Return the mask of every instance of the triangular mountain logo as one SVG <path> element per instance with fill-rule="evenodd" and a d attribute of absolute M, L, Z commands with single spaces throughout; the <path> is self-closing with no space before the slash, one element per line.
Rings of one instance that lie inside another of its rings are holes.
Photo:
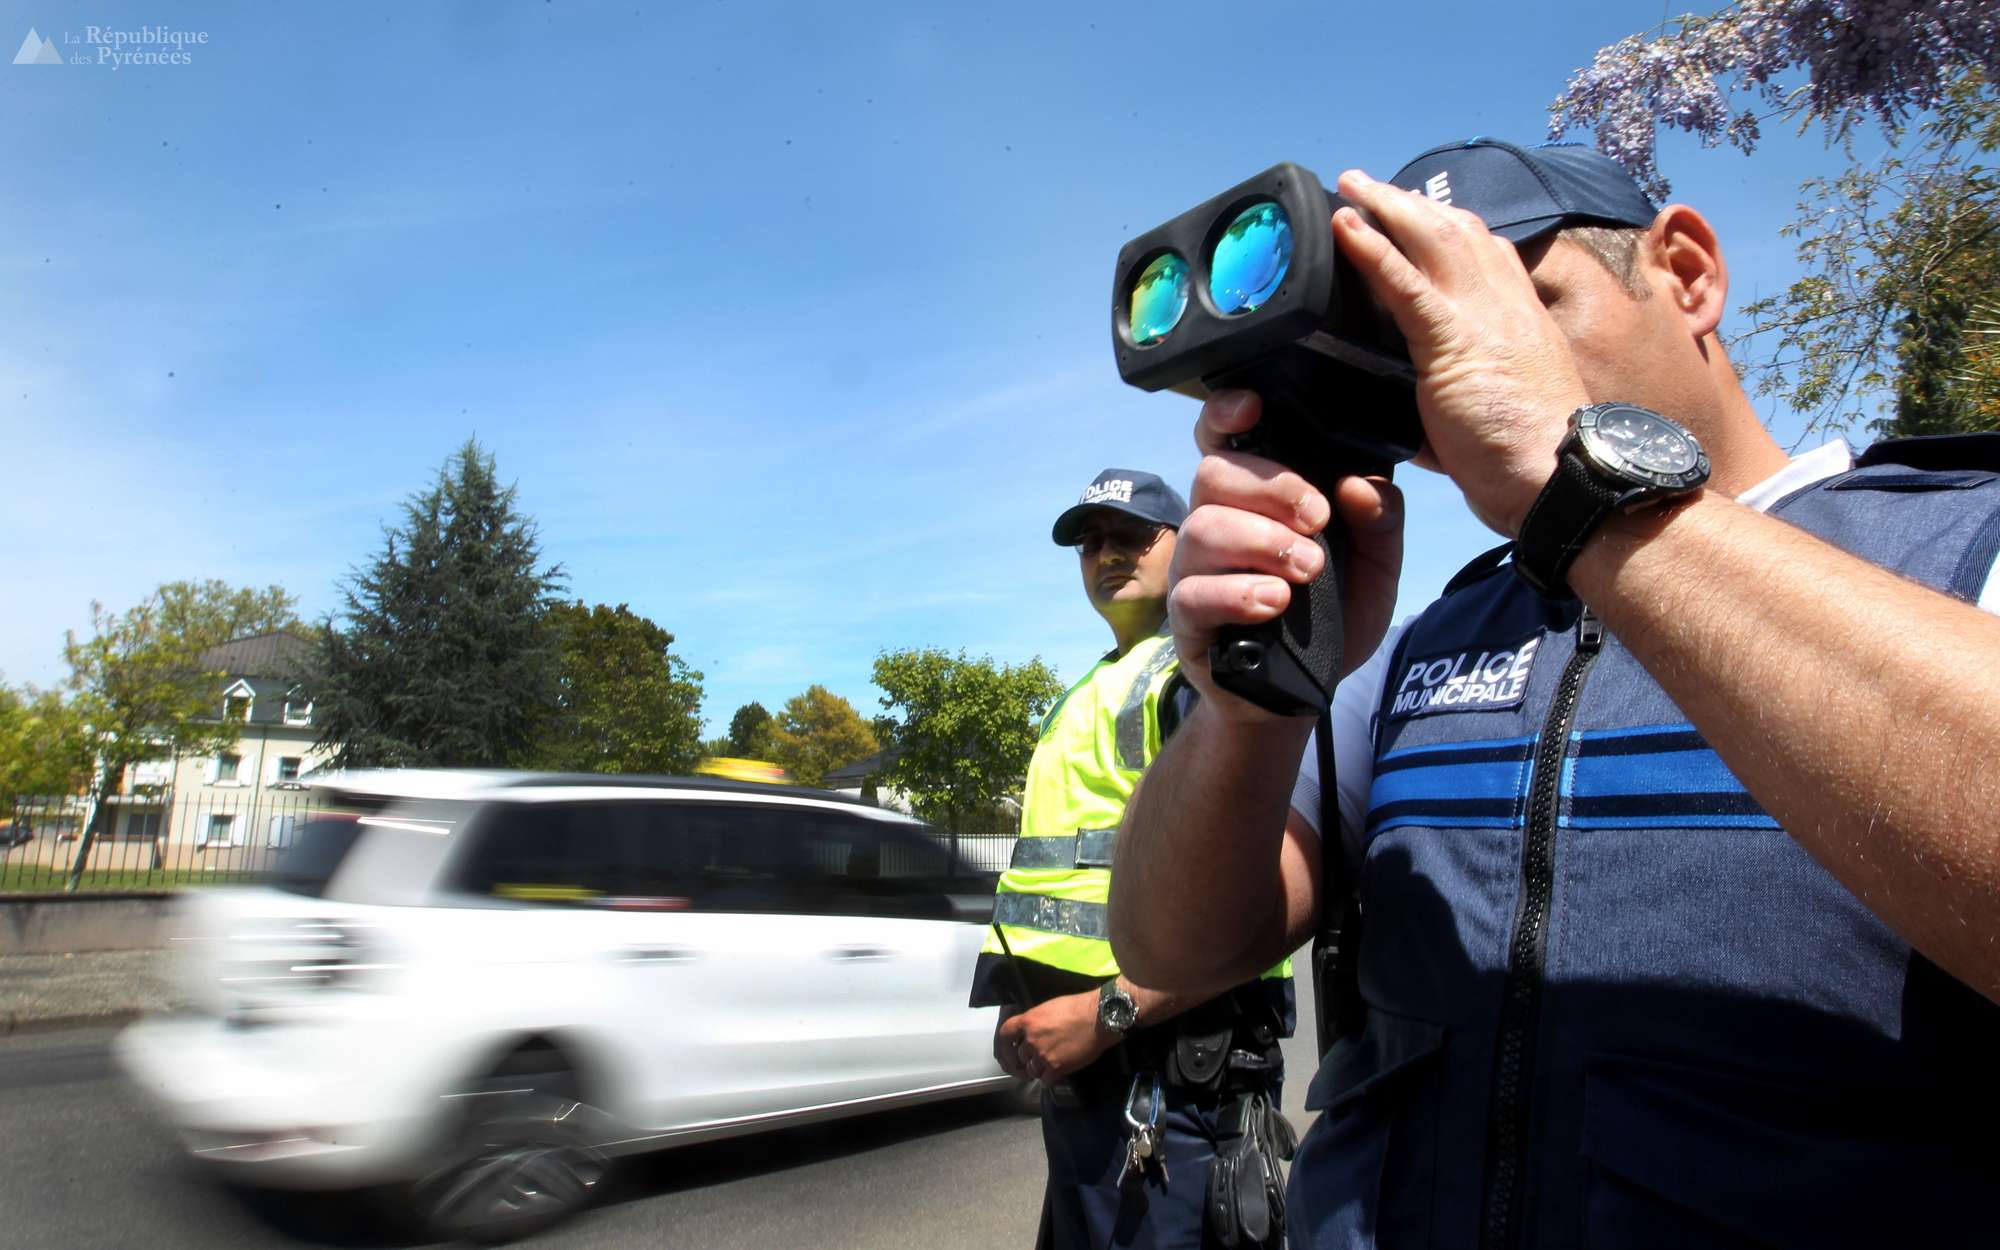
<path fill-rule="evenodd" d="M 64 62 L 53 39 L 43 40 L 36 30 L 31 28 L 13 60 L 16 65 L 33 64 L 60 65 Z"/>

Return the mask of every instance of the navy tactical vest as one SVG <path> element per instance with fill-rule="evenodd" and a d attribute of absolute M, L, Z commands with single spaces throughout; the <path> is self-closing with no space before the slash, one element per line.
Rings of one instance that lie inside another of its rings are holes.
<path fill-rule="evenodd" d="M 1575 602 L 1546 602 L 1503 566 L 1448 593 L 1408 629 L 1385 684 L 1360 886 L 1366 922 L 1359 963 L 1368 1027 L 1330 1052 L 1308 1102 L 1323 1111 L 1292 1170 L 1295 1247 L 2000 1245 L 2000 1009 L 1911 951 L 1776 826 L 1647 673 Z M 2000 543 L 2000 473 L 1876 463 L 1799 490 L 1771 513 L 1864 558 L 1966 599 L 1976 598 Z M 1844 674 L 1777 638 L 1772 663 L 1817 668 L 1831 688 Z"/>

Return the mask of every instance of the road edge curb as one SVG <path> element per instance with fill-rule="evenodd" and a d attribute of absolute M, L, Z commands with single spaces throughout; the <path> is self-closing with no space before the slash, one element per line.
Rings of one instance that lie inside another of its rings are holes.
<path fill-rule="evenodd" d="M 93 1012 L 45 1016 L 21 1016 L 11 1013 L 0 1015 L 0 1037 L 12 1037 L 33 1034 L 120 1026 L 134 1021 L 143 1013 L 138 1009 L 119 1009 Z"/>

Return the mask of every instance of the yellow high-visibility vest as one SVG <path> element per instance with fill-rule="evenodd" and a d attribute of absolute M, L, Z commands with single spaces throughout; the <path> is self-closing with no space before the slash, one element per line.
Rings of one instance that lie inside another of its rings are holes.
<path fill-rule="evenodd" d="M 1119 972 L 1108 938 L 1107 905 L 1113 844 L 1122 816 L 1140 777 L 1163 745 L 1158 703 L 1178 665 L 1171 636 L 1159 635 L 1136 644 L 1125 656 L 1107 655 L 1067 692 L 1045 718 L 1027 776 L 1022 806 L 1022 823 L 1011 866 L 999 878 L 994 916 L 1014 956 L 1097 979 L 1108 979 Z M 1003 955 L 1000 939 L 989 930 L 982 952 Z M 1290 977 L 1289 958 L 1263 975 Z"/>

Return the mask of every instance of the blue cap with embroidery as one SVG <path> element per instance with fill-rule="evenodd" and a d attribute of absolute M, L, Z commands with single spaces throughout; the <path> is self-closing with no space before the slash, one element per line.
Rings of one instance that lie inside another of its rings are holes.
<path fill-rule="evenodd" d="M 1475 138 L 1438 146 L 1416 157 L 1389 180 L 1395 185 L 1474 213 L 1495 233 L 1516 243 L 1525 243 L 1562 226 L 1588 224 L 1649 227 L 1658 211 L 1618 162 L 1583 144 L 1553 144 L 1526 148 L 1489 138 Z"/>
<path fill-rule="evenodd" d="M 1079 541 L 1084 520 L 1094 511 L 1113 511 L 1178 530 L 1189 510 L 1181 495 L 1156 474 L 1128 469 L 1108 468 L 1099 473 L 1076 503 L 1058 517 L 1052 529 L 1052 538 L 1057 545 L 1073 545 Z"/>

